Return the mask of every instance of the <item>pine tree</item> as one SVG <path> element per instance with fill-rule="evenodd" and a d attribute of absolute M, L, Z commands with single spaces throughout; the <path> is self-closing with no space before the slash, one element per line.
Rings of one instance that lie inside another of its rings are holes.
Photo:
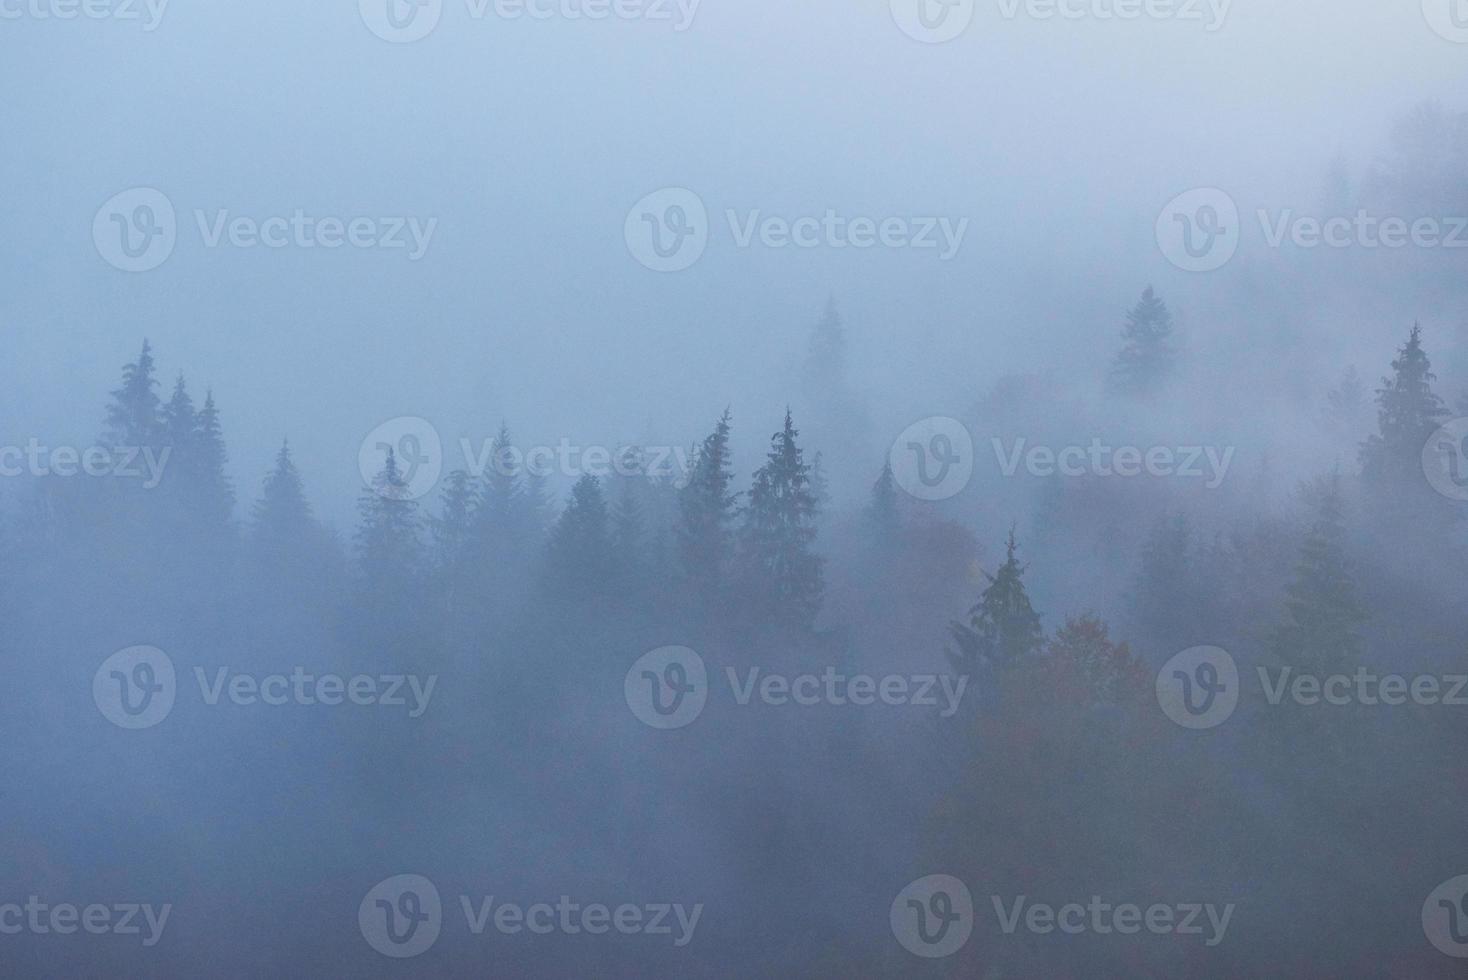
<path fill-rule="evenodd" d="M 837 310 L 834 297 L 830 297 L 822 317 L 817 323 L 810 336 L 806 358 L 802 368 L 803 383 L 807 391 L 815 396 L 838 394 L 846 383 L 846 343 L 845 330 Z"/>
<path fill-rule="evenodd" d="M 181 461 L 192 456 L 198 420 L 193 401 L 188 392 L 185 377 L 181 373 L 177 378 L 170 400 L 162 409 L 162 427 L 165 437 L 165 445 L 171 448 L 174 459 Z"/>
<path fill-rule="evenodd" d="M 612 517 L 612 545 L 619 584 L 623 593 L 637 590 L 645 580 L 647 561 L 645 540 L 646 528 L 644 509 L 638 491 L 646 487 L 646 477 L 641 475 L 623 480 Z"/>
<path fill-rule="evenodd" d="M 723 584 L 731 554 L 731 527 L 737 495 L 729 491 L 732 480 L 729 439 L 731 424 L 731 413 L 726 409 L 715 428 L 698 450 L 688 482 L 679 490 L 676 534 L 683 570 L 688 579 L 705 598 L 711 598 Z"/>
<path fill-rule="evenodd" d="M 810 482 L 810 467 L 804 464 L 791 414 L 787 408 L 782 430 L 774 435 L 766 463 L 755 474 L 740 534 L 740 559 L 746 587 L 761 612 L 782 623 L 809 626 L 818 611 L 823 593 L 823 560 L 812 551 L 816 531 L 817 504 Z"/>
<path fill-rule="evenodd" d="M 301 477 L 292 457 L 288 441 L 284 441 L 276 456 L 274 467 L 263 481 L 261 497 L 255 502 L 252 513 L 254 538 L 258 548 L 266 554 L 277 555 L 288 554 L 314 531 L 315 527 Z"/>
<path fill-rule="evenodd" d="M 122 386 L 111 393 L 111 402 L 107 409 L 106 438 L 111 445 L 121 447 L 143 447 L 156 445 L 162 433 L 161 405 L 156 390 L 155 366 L 149 342 L 145 339 L 138 361 L 124 365 Z"/>
<path fill-rule="evenodd" d="M 1041 619 L 1033 608 L 1022 581 L 1025 568 L 1017 559 L 1017 542 L 1012 528 L 1007 543 L 1007 558 L 996 574 L 984 573 L 989 583 L 970 612 L 969 623 L 952 623 L 951 632 L 956 648 L 949 651 L 950 659 L 958 670 L 966 675 L 992 678 L 995 674 L 1020 663 L 1040 649 L 1042 641 Z"/>
<path fill-rule="evenodd" d="M 199 484 L 196 488 L 198 513 L 206 528 L 218 532 L 225 530 L 232 520 L 235 501 L 234 491 L 226 472 L 227 455 L 216 405 L 211 390 L 206 392 L 205 404 L 198 414 L 193 444 L 194 471 Z"/>
<path fill-rule="evenodd" d="M 1156 296 L 1152 287 L 1148 285 L 1139 302 L 1127 315 L 1123 332 L 1124 346 L 1115 359 L 1111 379 L 1113 390 L 1132 395 L 1150 395 L 1163 387 L 1173 372 L 1176 355 L 1170 343 L 1173 328 L 1171 315 L 1163 301 Z"/>
<path fill-rule="evenodd" d="M 885 463 L 879 476 L 872 488 L 870 502 L 865 515 L 875 543 L 883 548 L 889 547 L 899 539 L 901 531 L 901 517 L 898 492 L 890 461 Z"/>
<path fill-rule="evenodd" d="M 374 479 L 372 486 L 364 490 L 359 500 L 359 525 L 355 537 L 359 562 L 368 602 L 386 607 L 398 603 L 410 602 L 422 567 L 422 546 L 417 505 L 402 475 L 393 450 L 389 447 L 383 468 Z"/>
<path fill-rule="evenodd" d="M 503 422 L 492 442 L 488 468 L 484 475 L 474 512 L 474 530 L 475 548 L 481 560 L 488 560 L 495 545 L 502 547 L 509 536 L 519 505 L 518 499 L 522 493 L 520 468 L 515 465 L 513 457 L 514 447 L 507 425 Z"/>
<path fill-rule="evenodd" d="M 1363 478 L 1375 490 L 1392 494 L 1409 482 L 1421 492 L 1421 456 L 1423 448 L 1449 413 L 1431 386 L 1435 379 L 1429 359 L 1422 347 L 1420 325 L 1414 324 L 1407 341 L 1392 364 L 1393 376 L 1382 380 L 1382 387 L 1377 390 L 1378 433 L 1371 435 L 1361 447 L 1360 456 Z"/>
<path fill-rule="evenodd" d="M 474 516 L 475 495 L 468 472 L 461 469 L 451 472 L 445 479 L 440 494 L 440 513 L 428 518 L 434 545 L 434 565 L 446 594 L 458 584 L 469 558 L 470 535 Z"/>
<path fill-rule="evenodd" d="M 1357 630 L 1366 617 L 1354 584 L 1344 547 L 1345 532 L 1338 473 L 1314 488 L 1317 513 L 1303 540 L 1293 582 L 1287 587 L 1286 620 L 1273 634 L 1272 650 L 1281 664 L 1322 672 L 1358 664 L 1362 642 Z"/>
<path fill-rule="evenodd" d="M 610 531 L 608 510 L 599 478 L 585 473 L 572 488 L 571 499 L 552 530 L 547 551 L 547 581 L 554 592 L 567 597 L 578 598 L 610 592 L 614 586 L 613 544 Z"/>

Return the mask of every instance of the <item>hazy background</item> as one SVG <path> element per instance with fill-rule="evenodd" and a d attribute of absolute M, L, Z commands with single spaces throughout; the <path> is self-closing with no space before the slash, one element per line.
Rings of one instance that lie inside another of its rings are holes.
<path fill-rule="evenodd" d="M 423 414 L 445 434 L 487 438 L 503 416 L 527 443 L 657 437 L 686 444 L 727 403 L 759 430 L 773 427 L 810 325 L 833 294 L 851 331 L 853 379 L 870 392 L 887 439 L 915 418 L 964 407 L 999 373 L 1045 368 L 1087 372 L 1114 348 L 1120 314 L 1150 280 L 1192 326 L 1195 352 L 1247 360 L 1246 326 L 1203 320 L 1216 295 L 1247 275 L 1247 254 L 1211 276 L 1178 272 L 1158 253 L 1151 229 L 1162 204 L 1192 186 L 1222 186 L 1236 198 L 1258 246 L 1253 206 L 1312 208 L 1328 161 L 1339 151 L 1359 174 L 1382 146 L 1391 119 L 1424 98 L 1454 99 L 1468 70 L 1468 52 L 1431 32 L 1415 4 L 1237 1 L 1216 33 L 1199 22 L 1010 20 L 983 3 L 968 33 L 946 45 L 920 45 L 897 29 L 885 2 L 703 3 L 685 33 L 666 22 L 473 19 L 451 0 L 435 33 L 415 44 L 388 44 L 367 31 L 354 4 L 265 2 L 247 5 L 173 3 L 151 34 L 139 22 L 0 20 L 0 79 L 5 82 L 0 258 L 11 271 L 0 304 L 9 355 L 0 368 L 0 412 L 8 439 L 89 440 L 100 422 L 96 399 L 148 335 L 166 382 L 186 367 L 193 387 L 212 386 L 228 421 L 233 472 L 248 497 L 284 434 L 300 449 L 314 503 L 339 522 L 361 481 L 355 463 L 359 439 L 384 418 Z M 735 248 L 721 219 L 724 207 L 778 214 L 940 214 L 971 219 L 964 248 L 950 263 L 929 252 Z M 394 214 L 440 219 L 429 253 L 415 264 L 403 252 L 203 249 L 192 209 L 267 216 L 300 208 L 317 215 Z M 692 270 L 661 276 L 636 264 L 621 239 L 624 215 L 641 195 L 670 184 L 695 189 L 716 219 L 715 240 Z M 90 242 L 91 217 L 109 196 L 133 185 L 162 189 L 179 209 L 180 244 L 161 269 L 128 275 L 103 263 Z M 1305 366 L 1387 356 L 1418 309 L 1400 301 L 1324 325 L 1298 353 Z"/>

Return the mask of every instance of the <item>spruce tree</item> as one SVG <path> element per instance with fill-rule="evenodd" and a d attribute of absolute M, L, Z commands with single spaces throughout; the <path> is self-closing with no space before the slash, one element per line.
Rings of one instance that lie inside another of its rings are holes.
<path fill-rule="evenodd" d="M 171 448 L 173 459 L 181 461 L 192 456 L 198 420 L 193 401 L 187 390 L 185 378 L 181 373 L 177 378 L 170 400 L 162 409 L 162 429 L 165 436 L 165 445 Z"/>
<path fill-rule="evenodd" d="M 383 467 L 359 499 L 359 526 L 355 535 L 358 559 L 368 602 L 381 609 L 411 601 L 422 566 L 422 546 L 417 505 L 402 475 L 393 450 L 389 447 Z"/>
<path fill-rule="evenodd" d="M 470 535 L 474 516 L 475 495 L 468 472 L 460 469 L 452 472 L 445 478 L 440 494 L 440 513 L 429 518 L 434 547 L 434 566 L 445 592 L 452 592 L 465 569 L 469 556 Z"/>
<path fill-rule="evenodd" d="M 1383 379 L 1381 388 L 1377 389 L 1378 433 L 1371 435 L 1361 447 L 1360 456 L 1363 477 L 1373 490 L 1391 495 L 1408 483 L 1422 491 L 1421 461 L 1422 449 L 1449 413 L 1431 386 L 1435 379 L 1429 359 L 1422 347 L 1420 325 L 1414 324 L 1407 341 L 1392 364 L 1393 376 Z"/>
<path fill-rule="evenodd" d="M 618 582 L 623 592 L 636 591 L 644 581 L 647 567 L 645 538 L 646 528 L 644 509 L 639 492 L 645 488 L 647 479 L 644 475 L 623 480 L 612 515 L 612 548 L 615 558 Z"/>
<path fill-rule="evenodd" d="M 258 549 L 265 554 L 275 556 L 288 554 L 315 530 L 310 507 L 305 496 L 303 482 L 292 456 L 288 441 L 284 441 L 277 453 L 274 466 L 263 482 L 261 497 L 255 502 L 252 513 L 253 535 Z"/>
<path fill-rule="evenodd" d="M 731 527 L 737 495 L 730 492 L 732 473 L 729 442 L 731 423 L 731 413 L 726 409 L 715 428 L 698 449 L 688 482 L 679 490 L 676 534 L 682 567 L 687 578 L 705 598 L 711 598 L 723 585 L 731 552 Z"/>
<path fill-rule="evenodd" d="M 111 401 L 107 410 L 106 439 L 113 447 L 141 447 L 157 445 L 162 431 L 162 423 L 155 371 L 155 365 L 149 342 L 145 339 L 138 361 L 124 365 L 122 386 L 111 393 Z"/>
<path fill-rule="evenodd" d="M 791 414 L 787 408 L 782 430 L 774 435 L 766 463 L 755 474 L 739 539 L 741 566 L 745 575 L 745 585 L 760 612 L 784 623 L 808 627 L 818 611 L 823 593 L 823 562 L 812 550 L 816 532 L 817 502 L 810 483 L 810 467 L 804 463 Z"/>
<path fill-rule="evenodd" d="M 585 473 L 573 486 L 570 500 L 551 532 L 547 552 L 547 581 L 554 594 L 572 598 L 608 593 L 613 587 L 613 548 L 608 510 L 599 478 Z"/>
<path fill-rule="evenodd" d="M 1151 395 L 1163 387 L 1173 371 L 1176 355 L 1171 345 L 1172 319 L 1165 303 L 1156 296 L 1152 287 L 1148 285 L 1137 305 L 1128 313 L 1123 331 L 1124 346 L 1115 359 L 1111 379 L 1113 390 L 1134 396 Z"/>
<path fill-rule="evenodd" d="M 1040 649 L 1043 636 L 1040 618 L 1032 606 L 1022 581 L 1025 568 L 1017 559 L 1017 544 L 1015 534 L 1012 528 L 1007 543 L 1007 559 L 995 574 L 983 572 L 989 583 L 970 612 L 968 623 L 952 623 L 951 633 L 955 646 L 949 653 L 950 659 L 958 670 L 964 674 L 992 679 L 993 675 L 1020 663 Z"/>
<path fill-rule="evenodd" d="M 898 492 L 890 461 L 885 463 L 879 476 L 872 488 L 870 501 L 866 512 L 867 520 L 874 542 L 883 548 L 889 547 L 898 540 L 901 530 L 901 517 Z"/>
<path fill-rule="evenodd" d="M 205 528 L 212 532 L 224 532 L 232 520 L 235 501 L 234 491 L 226 472 L 227 455 L 216 405 L 211 391 L 206 391 L 205 402 L 197 417 L 197 425 L 193 442 L 194 471 L 198 482 L 196 494 L 198 513 Z"/>
<path fill-rule="evenodd" d="M 1293 582 L 1287 588 L 1285 621 L 1274 632 L 1271 647 L 1280 664 L 1321 672 L 1350 667 L 1359 662 L 1362 643 L 1357 629 L 1366 617 L 1356 591 L 1344 545 L 1345 533 L 1339 475 L 1334 475 L 1314 488 L 1316 515 L 1303 540 Z"/>

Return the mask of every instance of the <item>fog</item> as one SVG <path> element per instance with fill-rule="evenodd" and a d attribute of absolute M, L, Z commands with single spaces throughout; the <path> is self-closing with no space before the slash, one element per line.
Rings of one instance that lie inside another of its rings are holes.
<path fill-rule="evenodd" d="M 11 664 L 0 873 L 0 973 L 18 976 L 1452 976 L 1468 953 L 1468 853 L 1460 810 L 1468 388 L 1468 14 L 1460 0 L 1389 4 L 1281 0 L 820 0 L 795 6 L 698 0 L 403 0 L 183 5 L 161 0 L 0 0 L 0 226 L 0 546 L 1 655 Z"/>

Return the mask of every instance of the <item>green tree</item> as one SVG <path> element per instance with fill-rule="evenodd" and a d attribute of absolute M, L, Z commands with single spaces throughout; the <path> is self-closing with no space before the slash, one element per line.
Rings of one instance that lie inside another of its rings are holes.
<path fill-rule="evenodd" d="M 1414 324 L 1407 341 L 1392 364 L 1393 376 L 1384 379 L 1377 392 L 1378 432 L 1370 436 L 1361 447 L 1360 458 L 1363 478 L 1373 490 L 1395 496 L 1407 484 L 1422 492 L 1421 455 L 1424 447 L 1449 413 L 1431 387 L 1435 380 L 1430 361 L 1422 346 L 1420 325 Z"/>
<path fill-rule="evenodd" d="M 1043 634 L 1040 617 L 1033 608 L 1023 583 L 1024 566 L 1017 560 L 1017 544 L 1015 534 L 1012 528 L 1008 538 L 1006 560 L 995 574 L 983 572 L 989 583 L 970 612 L 968 623 L 954 622 L 950 628 L 955 647 L 949 651 L 950 660 L 959 671 L 970 676 L 991 678 L 996 674 L 1020 663 L 1040 649 Z"/>
<path fill-rule="evenodd" d="M 733 478 L 730 453 L 731 413 L 726 409 L 715 428 L 698 449 L 688 482 L 679 490 L 677 519 L 675 530 L 682 567 L 687 578 L 704 598 L 712 598 L 723 585 L 732 551 L 732 524 L 738 495 L 729 491 Z"/>
<path fill-rule="evenodd" d="M 1311 489 L 1316 502 L 1316 517 L 1303 539 L 1293 581 L 1287 588 L 1284 622 L 1275 630 L 1270 648 L 1280 663 L 1321 672 L 1359 663 L 1361 644 L 1358 628 L 1367 618 L 1357 592 L 1345 552 L 1345 531 L 1339 475 L 1333 475 Z"/>
<path fill-rule="evenodd" d="M 546 575 L 550 587 L 556 594 L 572 598 L 581 598 L 611 591 L 614 584 L 613 546 L 607 504 L 598 478 L 584 473 L 572 488 L 570 501 L 553 528 L 549 538 Z"/>
<path fill-rule="evenodd" d="M 106 438 L 112 446 L 144 447 L 156 445 L 162 433 L 161 405 L 157 392 L 158 383 L 155 376 L 155 364 L 149 342 L 145 339 L 137 361 L 124 366 L 122 386 L 111 393 L 111 401 L 107 409 Z"/>
<path fill-rule="evenodd" d="M 1113 390 L 1132 395 L 1151 395 L 1165 385 L 1174 368 L 1176 353 L 1171 344 L 1173 326 L 1171 315 L 1165 303 L 1156 296 L 1152 287 L 1148 285 L 1137 305 L 1127 314 L 1123 334 L 1124 344 L 1113 365 L 1111 380 Z"/>
<path fill-rule="evenodd" d="M 817 503 L 810 481 L 810 467 L 804 463 L 791 413 L 787 408 L 782 430 L 774 435 L 766 463 L 755 474 L 739 538 L 741 565 L 747 590 L 760 612 L 780 622 L 808 627 L 819 610 L 824 588 L 822 559 L 812 551 L 816 532 Z"/>

